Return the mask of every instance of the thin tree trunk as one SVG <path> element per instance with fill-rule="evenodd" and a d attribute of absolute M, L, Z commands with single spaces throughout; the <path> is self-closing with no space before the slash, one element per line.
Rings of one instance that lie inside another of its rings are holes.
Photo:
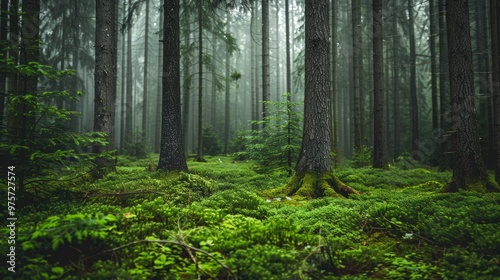
<path fill-rule="evenodd" d="M 331 100 L 330 115 L 331 125 L 330 123 L 331 131 L 331 148 L 334 155 L 334 161 L 335 167 L 338 163 L 339 159 L 338 136 L 338 118 L 337 109 L 338 107 L 337 92 L 337 42 L 338 38 L 337 33 L 337 14 L 338 4 L 337 0 L 332 0 L 331 9 L 331 25 L 331 39 L 332 37 L 331 44 L 332 47 L 331 52 L 332 62 L 331 85 Z"/>
<path fill-rule="evenodd" d="M 412 145 L 412 150 L 416 152 L 419 148 L 418 146 L 419 132 L 419 127 L 418 104 L 417 92 L 416 77 L 416 55 L 415 38 L 414 25 L 413 4 L 413 0 L 408 0 L 408 6 L 409 34 L 410 56 L 410 116 L 412 135 L 411 139 Z"/>
<path fill-rule="evenodd" d="M 383 61 L 383 40 L 382 7 L 382 0 L 373 0 L 373 66 L 374 76 L 373 80 L 374 84 L 374 133 L 373 168 L 387 168 L 387 149 L 386 136 L 385 107 L 384 84 Z"/>
<path fill-rule="evenodd" d="M 225 112 L 224 135 L 224 154 L 228 153 L 229 136 L 230 118 L 230 77 L 231 59 L 230 46 L 227 42 L 225 57 L 226 78 L 225 87 Z M 226 33 L 229 34 L 231 26 L 230 24 L 231 20 L 230 12 L 228 10 L 227 14 L 226 29 Z"/>
<path fill-rule="evenodd" d="M 3 14 L 3 13 L 8 11 L 8 1 L 1 1 L 1 7 L 2 15 L 0 21 L 0 55 L 3 59 L 7 57 L 7 49 L 8 21 L 7 14 Z M 7 87 L 6 89 L 7 81 L 7 74 L 9 73 L 2 72 L 0 76 L 0 127 L 3 127 L 4 118 L 5 110 L 5 98 L 7 95 Z"/>
<path fill-rule="evenodd" d="M 126 113 L 125 122 L 126 120 L 125 129 L 125 139 L 124 146 L 127 150 L 133 143 L 133 97 L 133 89 L 132 60 L 132 27 L 130 24 L 127 31 L 127 62 L 126 83 L 125 81 L 126 87 Z M 128 8 L 131 9 L 131 0 L 128 0 Z"/>
<path fill-rule="evenodd" d="M 353 44 L 352 49 L 353 82 L 352 89 L 353 103 L 354 143 L 354 149 L 357 150 L 361 148 L 362 144 L 361 112 L 360 89 L 360 60 L 362 48 L 361 43 L 361 9 L 359 0 L 352 0 L 352 40 Z"/>
<path fill-rule="evenodd" d="M 291 105 L 292 99 L 291 76 L 291 58 L 290 51 L 291 53 L 290 34 L 290 15 L 289 0 L 285 0 L 285 27 L 286 31 L 285 32 L 286 42 L 285 46 L 286 50 L 286 81 L 287 103 L 287 144 L 290 148 L 291 142 L 291 112 L 292 108 Z M 291 176 L 292 174 L 292 156 L 291 151 L 289 148 L 287 152 L 287 157 L 288 175 Z"/>
<path fill-rule="evenodd" d="M 277 51 L 276 54 L 276 100 L 278 103 L 281 99 L 281 87 L 280 89 L 281 83 L 280 84 L 281 77 L 281 70 L 280 64 L 281 60 L 280 57 L 281 51 Z M 280 43 L 281 45 L 280 38 L 280 33 L 279 26 L 280 28 L 279 19 L 280 3 L 277 1 L 275 2 L 276 6 L 276 33 L 275 31 L 276 37 L 276 49 L 280 50 Z"/>
<path fill-rule="evenodd" d="M 447 153 L 448 147 L 448 136 L 444 132 L 448 130 L 450 125 L 449 120 L 449 105 L 450 107 L 448 96 L 450 96 L 449 90 L 448 55 L 446 29 L 446 0 L 438 0 L 439 4 L 439 46 L 439 66 L 440 70 L 439 83 L 439 93 L 440 115 L 440 125 L 442 136 L 442 141 L 439 146 L 441 160 L 439 161 L 440 170 L 445 170 L 449 165 L 449 161 Z"/>
<path fill-rule="evenodd" d="M 457 191 L 460 189 L 477 191 L 481 192 L 492 191 L 498 191 L 500 188 L 495 182 L 489 179 L 482 157 L 476 115 L 474 91 L 474 79 L 472 55 L 468 1 L 447 0 L 447 7 L 448 48 L 449 54 L 450 79 L 453 139 L 455 148 L 452 182 L 448 186 L 447 191 Z"/>
<path fill-rule="evenodd" d="M 250 83 L 251 93 L 251 118 L 252 122 L 251 127 L 252 130 L 257 130 L 257 127 L 253 121 L 257 120 L 257 115 L 256 110 L 257 110 L 255 98 L 256 94 L 255 79 L 256 60 L 255 47 L 255 41 L 253 37 L 253 30 L 255 23 L 255 1 L 252 4 L 251 10 L 250 33 L 251 34 L 250 39 L 251 67 L 250 75 L 251 75 Z"/>
<path fill-rule="evenodd" d="M 500 19 L 500 3 L 496 0 L 490 0 L 490 21 L 492 65 L 493 74 L 492 72 L 493 84 L 493 92 L 494 134 L 495 141 L 494 145 L 495 151 L 494 163 L 495 177 L 496 182 L 500 185 Z"/>
<path fill-rule="evenodd" d="M 400 101 L 400 88 L 399 71 L 398 67 L 399 51 L 398 53 L 399 46 L 399 42 L 397 28 L 397 22 L 398 22 L 396 18 L 392 18 L 391 30 L 392 42 L 392 77 L 393 99 L 393 103 L 394 139 L 394 158 L 400 157 L 401 149 L 401 142 L 400 138 L 401 130 Z M 395 5 L 393 1 L 390 9 L 395 10 Z"/>
<path fill-rule="evenodd" d="M 431 65 L 431 88 L 432 110 L 432 124 L 433 132 L 439 128 L 439 113 L 438 100 L 437 77 L 437 70 L 436 47 L 437 26 L 436 21 L 436 11 L 435 7 L 434 0 L 429 0 L 430 29 L 430 33 L 429 41 L 430 45 Z"/>
<path fill-rule="evenodd" d="M 267 106 L 266 102 L 270 100 L 270 83 L 269 76 L 270 78 L 269 69 L 270 65 L 269 54 L 269 0 L 262 0 L 262 119 L 265 119 L 267 115 Z M 264 122 L 262 125 L 265 126 Z"/>
<path fill-rule="evenodd" d="M 95 115 L 94 120 L 94 131 L 106 133 L 108 142 L 107 146 L 95 145 L 93 151 L 97 154 L 114 151 L 114 127 L 116 88 L 116 1 L 112 0 L 97 0 L 96 5 L 96 26 L 100 27 L 96 29 L 95 40 L 95 87 L 94 110 Z M 108 157 L 100 157 L 96 159 L 96 176 L 100 177 L 106 173 L 111 171 L 115 171 L 115 160 Z"/>
<path fill-rule="evenodd" d="M 10 4 L 9 15 L 9 42 L 11 47 L 12 47 L 9 51 L 9 57 L 11 57 L 14 65 L 16 66 L 18 65 L 19 57 L 18 48 L 20 43 L 19 22 L 19 11 L 18 0 L 12 0 Z M 9 76 L 8 85 L 8 89 L 9 95 L 18 95 L 18 78 L 17 71 Z M 9 110 L 7 116 L 9 135 L 16 135 L 16 131 L 15 110 Z"/>
<path fill-rule="evenodd" d="M 201 162 L 204 161 L 203 156 L 203 71 L 203 36 L 203 26 L 202 15 L 203 9 L 202 0 L 198 0 L 198 46 L 198 136 L 197 134 L 198 139 L 197 156 L 196 160 Z"/>
<path fill-rule="evenodd" d="M 144 44 L 144 62 L 143 85 L 143 96 L 142 129 L 142 145 L 146 145 L 147 136 L 149 131 L 148 130 L 148 75 L 148 71 L 149 63 L 148 65 L 149 47 L 149 0 L 145 0 L 146 4 L 145 9 L 146 9 L 145 14 L 145 32 L 144 37 L 145 35 Z"/>
<path fill-rule="evenodd" d="M 183 133 L 185 150 L 187 157 L 189 143 L 188 142 L 188 132 L 190 128 L 190 119 L 191 87 L 191 79 L 189 55 L 186 54 L 182 56 L 183 81 L 182 86 L 182 95 L 183 99 L 182 106 L 182 119 L 183 127 L 184 135 Z M 182 19 L 183 23 L 182 25 L 184 29 L 184 44 L 187 48 L 191 44 L 190 23 L 190 17 L 184 16 Z M 183 1 L 184 10 L 188 9 L 188 1 Z"/>

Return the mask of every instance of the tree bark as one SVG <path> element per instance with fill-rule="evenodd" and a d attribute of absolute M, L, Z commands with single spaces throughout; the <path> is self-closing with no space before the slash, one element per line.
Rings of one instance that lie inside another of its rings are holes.
<path fill-rule="evenodd" d="M 337 85 L 337 44 L 338 40 L 337 31 L 337 14 L 338 0 L 333 0 L 331 6 L 332 4 L 331 13 L 332 13 L 331 20 L 331 36 L 332 40 L 331 45 L 332 46 L 331 53 L 332 58 L 331 89 L 331 105 L 330 110 L 331 126 L 331 148 L 334 155 L 334 161 L 335 165 L 338 163 L 339 159 L 338 134 L 339 130 L 338 123 L 338 114 L 337 110 L 338 106 L 337 104 L 338 100 Z"/>
<path fill-rule="evenodd" d="M 453 137 L 455 149 L 452 181 L 447 187 L 446 191 L 470 190 L 482 192 L 500 190 L 499 186 L 492 180 L 488 177 L 481 153 L 476 115 L 474 89 L 472 53 L 468 0 L 447 0 L 447 9 L 448 46 L 450 75 L 451 103 Z"/>
<path fill-rule="evenodd" d="M 492 62 L 493 94 L 493 110 L 494 116 L 493 120 L 494 126 L 494 137 L 495 141 L 494 145 L 495 153 L 494 162 L 495 178 L 496 182 L 500 185 L 500 3 L 496 0 L 490 0 L 490 22 Z"/>
<path fill-rule="evenodd" d="M 399 51 L 399 38 L 397 35 L 397 22 L 398 22 L 396 18 L 392 18 L 391 28 L 392 44 L 392 91 L 393 107 L 394 135 L 393 133 L 394 148 L 393 152 L 395 158 L 399 157 L 401 150 L 401 135 L 400 96 L 400 85 L 399 74 L 400 72 L 398 68 Z M 394 2 L 391 2 L 391 9 L 395 11 L 395 6 Z"/>
<path fill-rule="evenodd" d="M 107 146 L 102 146 L 98 145 L 94 146 L 94 153 L 99 154 L 106 152 L 110 152 L 114 150 L 114 127 L 116 88 L 116 23 L 116 0 L 97 0 L 96 5 L 96 21 L 95 48 L 95 91 L 94 106 L 95 110 L 94 127 L 94 131 L 106 133 L 108 142 Z M 96 161 L 96 176 L 99 177 L 110 171 L 115 171 L 115 160 L 111 158 L 107 157 L 105 158 L 98 158 Z"/>
<path fill-rule="evenodd" d="M 8 25 L 8 19 L 7 15 L 8 9 L 8 1 L 2 1 L 0 10 L 2 14 L 0 21 L 0 55 L 3 59 L 7 57 L 8 41 L 7 43 Z M 5 98 L 7 95 L 6 85 L 8 73 L 2 71 L 0 78 L 0 127 L 3 127 L 4 118 L 5 110 Z"/>
<path fill-rule="evenodd" d="M 383 32 L 382 28 L 383 24 L 382 13 L 382 0 L 373 0 L 373 44 L 374 92 L 374 134 L 373 167 L 376 168 L 388 168 L 387 153 L 385 111 L 384 80 L 383 65 Z"/>
<path fill-rule="evenodd" d="M 419 132 L 419 126 L 418 103 L 416 79 L 416 53 L 415 38 L 414 25 L 413 4 L 413 0 L 408 0 L 409 30 L 410 57 L 410 115 L 412 135 L 411 139 L 412 145 L 412 151 L 416 151 L 420 148 L 418 146 Z"/>
<path fill-rule="evenodd" d="M 148 72 L 149 64 L 148 65 L 149 48 L 149 0 L 145 0 L 146 4 L 145 9 L 146 9 L 145 14 L 145 32 L 144 37 L 145 35 L 144 44 L 144 62 L 143 85 L 143 96 L 142 129 L 142 145 L 147 145 L 147 138 L 149 130 L 148 127 Z"/>
<path fill-rule="evenodd" d="M 330 47 L 329 4 L 329 0 L 306 0 L 305 5 L 305 89 L 304 116 L 304 125 L 301 150 L 295 169 L 296 173 L 291 179 L 288 184 L 276 190 L 275 192 L 309 198 L 325 196 L 335 196 L 346 195 L 356 192 L 343 184 L 333 175 L 331 163 L 330 122 L 330 92 L 331 86 L 330 82 L 331 74 Z"/>
<path fill-rule="evenodd" d="M 439 18 L 438 20 L 439 34 L 439 86 L 440 121 L 440 125 L 442 136 L 442 141 L 439 145 L 440 157 L 439 165 L 441 170 L 447 169 L 449 165 L 449 156 L 445 153 L 448 149 L 448 137 L 445 133 L 445 131 L 449 130 L 449 106 L 450 106 L 448 98 L 450 96 L 449 89 L 449 75 L 447 42 L 446 17 L 446 0 L 438 0 L 438 6 Z"/>
<path fill-rule="evenodd" d="M 125 80 L 126 88 L 126 106 L 125 115 L 126 113 L 125 122 L 125 139 L 124 146 L 127 150 L 133 143 L 133 107 L 133 94 L 132 90 L 133 84 L 132 54 L 132 28 L 131 23 L 127 28 L 127 53 L 126 55 L 127 63 L 126 82 Z M 128 0 L 128 8 L 131 9 L 132 4 L 132 0 Z"/>
<path fill-rule="evenodd" d="M 179 0 L 164 0 L 163 48 L 163 52 L 162 103 L 162 120 L 161 143 L 160 155 L 158 169 L 168 171 L 180 171 L 187 172 L 188 169 L 184 152 L 184 146 L 181 116 L 180 87 L 180 40 L 179 36 L 180 32 L 179 19 Z"/>
<path fill-rule="evenodd" d="M 431 60 L 431 89 L 432 111 L 432 125 L 433 131 L 439 129 L 439 113 L 438 100 L 437 77 L 437 70 L 436 47 L 436 41 L 437 31 L 435 2 L 434 0 L 429 0 L 429 5 L 430 27 L 430 35 L 429 39 Z"/>
<path fill-rule="evenodd" d="M 224 135 L 224 151 L 223 149 L 224 155 L 228 153 L 229 138 L 230 118 L 230 78 L 231 56 L 229 43 L 227 43 L 225 57 L 226 78 L 225 87 L 225 112 Z M 227 13 L 226 32 L 229 35 L 231 26 L 230 24 L 231 20 L 230 12 L 228 11 Z"/>
<path fill-rule="evenodd" d="M 262 0 L 262 119 L 265 119 L 267 115 L 267 106 L 266 102 L 270 100 L 270 76 L 269 69 L 270 65 L 269 54 L 269 0 Z M 265 126 L 264 122 L 262 125 Z"/>
<path fill-rule="evenodd" d="M 360 79 L 360 65 L 361 67 L 360 59 L 362 50 L 361 41 L 361 8 L 359 0 L 353 0 L 352 3 L 352 59 L 353 83 L 352 87 L 353 101 L 353 110 L 354 148 L 356 150 L 360 149 L 362 145 L 361 111 L 360 90 L 361 92 Z"/>
<path fill-rule="evenodd" d="M 182 105 L 182 122 L 184 134 L 183 133 L 184 142 L 186 157 L 187 157 L 189 143 L 188 142 L 188 135 L 190 120 L 190 113 L 191 91 L 192 82 L 190 70 L 190 58 L 187 54 L 182 57 L 183 80 L 182 87 L 182 96 L 183 100 Z M 190 25 L 190 17 L 186 16 L 182 18 L 184 31 L 183 38 L 185 46 L 190 46 L 191 42 Z M 183 7 L 186 11 L 188 8 L 188 2 L 184 0 Z"/>
<path fill-rule="evenodd" d="M 203 7 L 203 0 L 198 0 L 197 6 L 198 12 L 198 126 L 197 137 L 198 141 L 197 154 L 196 161 L 201 162 L 205 161 L 203 157 L 203 35 L 203 21 L 202 17 Z"/>

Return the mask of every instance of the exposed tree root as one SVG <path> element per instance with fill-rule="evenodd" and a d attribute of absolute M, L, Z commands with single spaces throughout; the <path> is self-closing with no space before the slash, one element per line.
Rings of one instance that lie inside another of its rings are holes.
<path fill-rule="evenodd" d="M 311 172 L 308 172 L 302 175 L 298 174 L 294 175 L 288 183 L 281 187 L 263 192 L 264 195 L 269 196 L 291 196 L 309 199 L 323 197 L 327 196 L 332 197 L 347 197 L 352 194 L 359 194 L 359 192 L 343 183 L 331 172 L 327 172 L 319 174 Z"/>
<path fill-rule="evenodd" d="M 457 192 L 460 190 L 473 191 L 482 193 L 491 192 L 500 192 L 500 187 L 498 183 L 493 179 L 488 176 L 485 178 L 473 180 L 467 180 L 465 184 L 463 185 L 458 184 L 455 180 L 446 185 L 443 191 L 446 192 Z"/>

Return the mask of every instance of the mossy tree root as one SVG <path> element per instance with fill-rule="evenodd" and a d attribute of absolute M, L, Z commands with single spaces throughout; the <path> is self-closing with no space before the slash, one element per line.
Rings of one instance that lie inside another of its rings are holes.
<path fill-rule="evenodd" d="M 318 173 L 308 172 L 301 175 L 296 173 L 287 184 L 279 188 L 266 192 L 266 195 L 273 196 L 291 196 L 305 198 L 316 198 L 328 196 L 331 197 L 347 197 L 352 194 L 359 194 L 359 192 L 343 183 L 331 172 Z"/>
<path fill-rule="evenodd" d="M 500 187 L 498 183 L 493 179 L 488 176 L 485 178 L 473 180 L 467 180 L 463 185 L 458 183 L 454 180 L 445 186 L 443 192 L 457 192 L 460 190 L 473 191 L 482 193 L 493 192 L 500 192 Z"/>

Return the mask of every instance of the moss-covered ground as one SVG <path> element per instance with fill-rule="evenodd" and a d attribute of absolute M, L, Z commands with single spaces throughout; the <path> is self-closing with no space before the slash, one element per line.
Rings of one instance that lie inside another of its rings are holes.
<path fill-rule="evenodd" d="M 288 184 L 290 178 L 277 172 L 269 174 L 255 172 L 255 163 L 250 161 L 236 161 L 229 157 L 206 157 L 207 162 L 189 161 L 190 174 L 161 173 L 154 171 L 158 156 L 152 155 L 146 159 L 119 158 L 117 172 L 91 183 L 86 177 L 58 182 L 43 183 L 32 187 L 33 194 L 16 213 L 15 273 L 8 271 L 5 261 L 0 279 L 297 279 L 498 279 L 500 272 L 500 194 L 463 192 L 443 194 L 442 189 L 451 178 L 451 173 L 422 168 L 403 170 L 393 166 L 388 170 L 341 167 L 333 171 L 341 181 L 361 193 L 344 198 L 339 196 L 312 199 L 278 194 L 272 190 Z M 12 245 L 2 241 L 2 255 L 9 254 Z M 5 242 L 11 230 L 5 226 L 0 230 Z M 1 207 L 7 207 L 5 200 Z"/>

